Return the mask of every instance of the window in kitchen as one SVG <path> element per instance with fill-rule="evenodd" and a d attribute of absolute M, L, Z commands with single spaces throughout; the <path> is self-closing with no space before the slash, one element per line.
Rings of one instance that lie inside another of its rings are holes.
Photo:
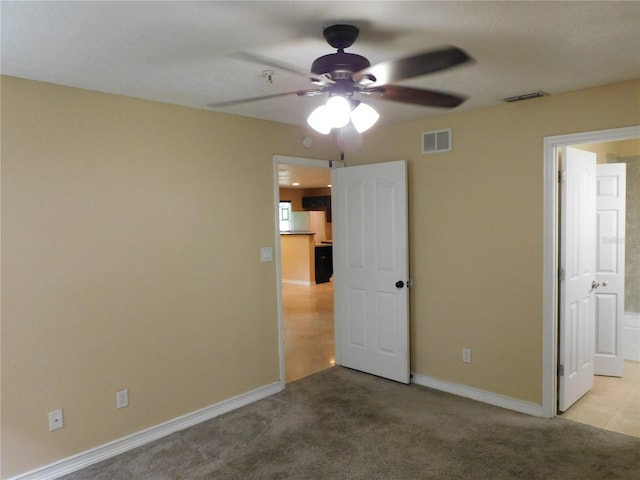
<path fill-rule="evenodd" d="M 280 231 L 292 231 L 292 205 L 291 201 L 279 201 L 279 225 Z"/>

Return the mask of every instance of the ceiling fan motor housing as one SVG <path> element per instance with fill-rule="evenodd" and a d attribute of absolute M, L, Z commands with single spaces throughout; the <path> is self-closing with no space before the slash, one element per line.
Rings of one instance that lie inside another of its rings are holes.
<path fill-rule="evenodd" d="M 351 46 L 356 40 L 359 34 L 359 30 L 355 25 L 341 24 L 336 24 L 328 27 L 323 30 L 323 35 L 328 43 L 333 47 L 339 50 L 342 50 Z"/>
<path fill-rule="evenodd" d="M 311 69 L 312 74 L 323 75 L 328 74 L 335 80 L 340 79 L 340 77 L 351 78 L 351 74 L 359 71 L 370 66 L 370 62 L 363 56 L 355 54 L 341 52 L 325 55 L 318 58 L 313 62 Z M 341 73 L 346 74 L 348 75 L 341 75 Z"/>
<path fill-rule="evenodd" d="M 310 96 L 328 93 L 330 97 L 341 96 L 352 101 L 355 93 L 368 94 L 378 94 L 382 100 L 444 108 L 454 108 L 464 101 L 465 97 L 438 91 L 394 85 L 390 83 L 445 70 L 473 60 L 467 53 L 456 47 L 448 47 L 412 55 L 407 57 L 378 64 L 372 68 L 368 59 L 358 54 L 345 53 L 344 49 L 350 47 L 358 37 L 359 30 L 355 25 L 337 24 L 324 28 L 323 33 L 328 43 L 339 51 L 315 59 L 312 63 L 310 81 L 319 88 L 253 98 L 243 101 L 250 101 L 277 96 L 296 94 L 300 96 Z M 257 62 L 304 75 L 309 75 L 294 68 L 267 62 L 262 58 L 256 57 Z M 373 72 L 383 77 L 379 82 Z M 227 106 L 229 102 L 224 102 L 215 106 Z"/>

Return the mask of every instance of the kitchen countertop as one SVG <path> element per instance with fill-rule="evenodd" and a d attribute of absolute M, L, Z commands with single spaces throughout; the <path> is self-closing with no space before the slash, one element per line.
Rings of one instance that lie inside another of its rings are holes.
<path fill-rule="evenodd" d="M 302 232 L 294 231 L 286 231 L 284 232 L 280 232 L 281 235 L 315 235 L 315 232 L 310 232 L 300 231 Z"/>

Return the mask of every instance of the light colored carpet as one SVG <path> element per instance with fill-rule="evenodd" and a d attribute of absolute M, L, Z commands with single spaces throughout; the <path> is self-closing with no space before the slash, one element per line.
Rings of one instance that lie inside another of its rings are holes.
<path fill-rule="evenodd" d="M 403 385 L 339 367 L 335 367 L 288 385 L 285 391 L 65 477 L 64 480 L 301 479 L 361 479 L 500 480 L 504 479 L 549 480 L 636 480 L 640 478 L 640 439 L 606 431 L 558 418 L 550 420 L 523 415 L 415 385 Z"/>

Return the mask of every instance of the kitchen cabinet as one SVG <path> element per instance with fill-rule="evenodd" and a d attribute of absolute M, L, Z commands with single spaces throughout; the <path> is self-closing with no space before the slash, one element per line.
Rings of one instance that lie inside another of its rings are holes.
<path fill-rule="evenodd" d="M 304 210 L 318 210 L 326 212 L 326 222 L 331 223 L 331 195 L 324 195 L 322 196 L 310 196 L 302 197 L 302 205 Z"/>

